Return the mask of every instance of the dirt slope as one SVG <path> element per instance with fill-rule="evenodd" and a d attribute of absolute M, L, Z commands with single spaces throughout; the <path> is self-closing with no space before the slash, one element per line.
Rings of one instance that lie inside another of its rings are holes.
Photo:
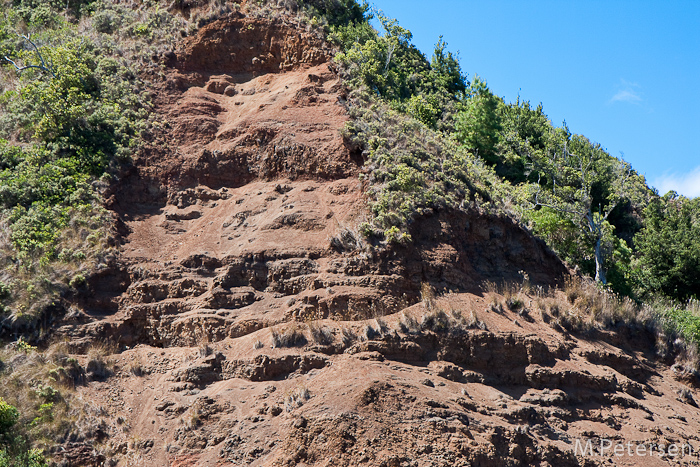
<path fill-rule="evenodd" d="M 382 465 L 386 466 L 473 465 L 593 465 L 601 459 L 574 457 L 574 440 L 601 437 L 666 443 L 689 440 L 697 451 L 700 412 L 695 404 L 695 389 L 675 380 L 670 366 L 644 351 L 653 347 L 645 331 L 624 338 L 602 331 L 582 339 L 554 329 L 532 303 L 537 297 L 522 295 L 526 312 L 503 308 L 504 297 L 481 292 L 484 281 L 555 285 L 567 271 L 546 247 L 510 220 L 478 213 L 443 213 L 417 222 L 412 233 L 415 241 L 410 247 L 367 248 L 355 230 L 368 215 L 361 182 L 362 155 L 345 144 L 340 132 L 347 119 L 344 87 L 329 61 L 332 52 L 321 39 L 281 19 L 264 21 L 235 14 L 207 25 L 166 58 L 166 77 L 157 83 L 158 132 L 112 192 L 107 203 L 119 220 L 124 246 L 110 268 L 94 276 L 56 332 L 79 351 L 106 339 L 119 345 L 111 378 L 77 388 L 109 412 L 110 436 L 103 449 L 110 465 Z M 666 465 L 662 459 L 615 458 L 616 465 Z M 431 288 L 443 295 L 437 302 L 430 295 Z"/>

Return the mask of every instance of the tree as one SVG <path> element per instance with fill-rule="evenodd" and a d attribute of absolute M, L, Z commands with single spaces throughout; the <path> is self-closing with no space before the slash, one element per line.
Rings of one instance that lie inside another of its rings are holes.
<path fill-rule="evenodd" d="M 4 55 L 3 59 L 14 66 L 18 73 L 28 69 L 37 69 L 50 75 L 55 78 L 56 75 L 52 65 L 46 62 L 40 50 L 32 40 L 30 35 L 22 35 L 21 38 L 28 42 L 34 50 L 38 63 L 36 64 L 20 65 L 11 59 L 6 55 Z"/>
<path fill-rule="evenodd" d="M 598 144 L 593 144 L 584 137 L 577 135 L 572 136 L 565 127 L 556 130 L 558 144 L 549 158 L 533 159 L 532 164 L 534 170 L 538 175 L 538 183 L 534 185 L 531 203 L 536 208 L 547 207 L 562 214 L 587 234 L 593 245 L 593 255 L 595 262 L 595 280 L 603 285 L 607 283 L 605 260 L 606 252 L 604 239 L 611 236 L 612 227 L 607 220 L 615 208 L 624 200 L 628 199 L 636 186 L 636 177 L 630 165 L 624 161 L 611 157 Z M 548 190 L 542 191 L 543 186 L 548 186 Z"/>
<path fill-rule="evenodd" d="M 491 165 L 496 165 L 499 161 L 496 149 L 501 129 L 501 124 L 498 114 L 500 101 L 488 88 L 485 81 L 475 75 L 469 89 L 469 96 L 462 104 L 462 108 L 457 117 L 455 127 L 456 136 L 459 141 Z"/>
<path fill-rule="evenodd" d="M 645 227 L 634 237 L 638 252 L 635 265 L 635 275 L 642 296 L 648 296 L 654 293 L 662 293 L 674 299 L 684 301 L 692 297 L 700 298 L 700 198 L 688 199 L 672 191 L 662 197 L 658 197 L 651 201 L 644 211 Z"/>
<path fill-rule="evenodd" d="M 501 129 L 496 149 L 498 162 L 496 168 L 498 174 L 512 183 L 525 183 L 528 179 L 527 166 L 532 164 L 532 160 L 539 160 L 548 156 L 556 145 L 557 135 L 551 122 L 545 113 L 541 103 L 533 108 L 529 101 L 523 101 L 518 97 L 515 103 L 500 105 L 498 116 Z M 537 181 L 537 177 L 529 177 L 530 182 Z M 567 128 L 564 132 L 569 133 Z"/>
<path fill-rule="evenodd" d="M 428 82 L 434 86 L 436 92 L 445 92 L 453 97 L 465 92 L 467 88 L 466 78 L 462 73 L 458 59 L 450 52 L 446 50 L 447 44 L 440 35 L 438 42 L 435 46 L 433 55 L 431 59 L 431 68 Z"/>

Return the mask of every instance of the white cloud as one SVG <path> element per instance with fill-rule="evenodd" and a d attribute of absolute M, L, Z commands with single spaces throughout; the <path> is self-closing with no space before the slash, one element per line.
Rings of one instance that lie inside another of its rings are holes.
<path fill-rule="evenodd" d="M 641 86 L 637 83 L 631 82 L 621 79 L 617 93 L 607 102 L 610 104 L 617 102 L 623 102 L 635 104 L 640 104 L 643 100 L 640 90 Z"/>
<path fill-rule="evenodd" d="M 632 90 L 621 90 L 614 95 L 610 100 L 610 103 L 617 102 L 621 102 L 638 103 L 642 101 L 642 98 L 637 93 Z"/>
<path fill-rule="evenodd" d="M 669 174 L 667 173 L 657 178 L 653 181 L 652 185 L 656 187 L 661 195 L 673 190 L 684 196 L 691 198 L 700 196 L 700 165 L 693 170 L 685 174 Z"/>

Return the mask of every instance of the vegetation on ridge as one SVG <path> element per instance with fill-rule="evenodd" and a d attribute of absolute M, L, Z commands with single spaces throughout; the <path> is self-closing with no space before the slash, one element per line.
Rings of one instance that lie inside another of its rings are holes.
<path fill-rule="evenodd" d="M 150 97 L 140 76 L 151 67 L 150 55 L 162 50 L 163 44 L 172 43 L 183 23 L 176 17 L 147 3 L 137 10 L 104 0 L 60 2 L 35 0 L 3 0 L 0 21 L 0 226 L 0 309 L 12 322 L 11 326 L 32 330 L 37 319 L 65 292 L 82 286 L 93 271 L 105 266 L 111 254 L 111 216 L 102 206 L 102 192 L 148 134 Z"/>
<path fill-rule="evenodd" d="M 335 56 L 352 91 L 349 109 L 352 119 L 344 133 L 350 143 L 364 150 L 373 220 L 361 229 L 367 235 L 380 236 L 390 242 L 407 242 L 412 221 L 441 209 L 479 209 L 511 216 L 549 244 L 563 260 L 603 285 L 599 301 L 621 303 L 627 317 L 611 319 L 593 313 L 589 318 L 603 326 L 646 326 L 663 341 L 678 335 L 694 346 L 700 345 L 700 315 L 696 302 L 700 293 L 700 204 L 671 192 L 661 198 L 629 164 L 608 154 L 599 144 L 571 132 L 565 122 L 559 128 L 552 124 L 541 105 L 534 107 L 527 101 L 506 102 L 492 93 L 484 80 L 475 75 L 470 81 L 462 74 L 457 58 L 448 52 L 441 37 L 430 61 L 411 44 L 411 33 L 376 11 L 381 33 L 370 27 L 371 18 L 331 29 L 329 37 L 342 51 Z M 634 299 L 636 303 L 607 298 L 611 294 Z M 583 295 L 595 297 L 590 289 Z"/>
<path fill-rule="evenodd" d="M 697 231 L 698 203 L 672 194 L 660 198 L 628 164 L 608 154 L 599 144 L 571 132 L 565 122 L 558 128 L 550 122 L 541 105 L 534 107 L 527 101 L 506 102 L 492 93 L 483 79 L 476 76 L 469 82 L 462 72 L 457 57 L 447 51 L 445 42 L 440 37 L 430 61 L 411 44 L 411 33 L 379 12 L 374 12 L 382 31 L 373 30 L 369 13 L 362 21 L 332 28 L 328 38 L 342 49 L 336 57 L 352 90 L 351 117 L 344 136 L 366 152 L 374 224 L 363 229 L 369 234 L 384 235 L 387 240 L 408 240 L 409 226 L 414 219 L 435 209 L 476 207 L 504 213 L 517 219 L 543 239 L 568 263 L 623 295 L 643 300 L 658 292 L 682 302 L 698 294 L 700 280 L 693 266 L 700 243 Z M 657 221 L 666 215 L 674 227 L 663 229 Z M 674 251 L 665 247 L 671 244 L 678 245 Z"/>

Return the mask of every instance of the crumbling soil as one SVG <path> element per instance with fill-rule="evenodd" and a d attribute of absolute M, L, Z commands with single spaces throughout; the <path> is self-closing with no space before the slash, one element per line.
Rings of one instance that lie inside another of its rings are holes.
<path fill-rule="evenodd" d="M 413 245 L 375 248 L 356 231 L 369 214 L 361 180 L 362 154 L 346 144 L 340 132 L 348 120 L 344 87 L 330 59 L 332 51 L 319 37 L 281 20 L 253 19 L 237 13 L 207 25 L 167 57 L 165 79 L 155 83 L 157 124 L 150 142 L 111 191 L 107 205 L 116 214 L 122 235 L 121 252 L 108 269 L 94 276 L 56 332 L 80 353 L 96 342 L 112 341 L 121 351 L 111 357 L 113 376 L 75 389 L 108 411 L 111 437 L 99 448 L 113 465 L 173 466 L 214 465 L 422 466 L 587 465 L 682 465 L 692 459 L 574 456 L 575 441 L 609 439 L 650 443 L 688 442 L 700 452 L 698 396 L 691 377 L 682 378 L 652 352 L 655 343 L 646 329 L 631 337 L 600 330 L 578 337 L 551 326 L 536 306 L 537 292 L 561 283 L 568 270 L 543 243 L 509 219 L 477 212 L 442 212 L 418 220 L 412 227 Z M 488 281 L 531 286 L 524 312 L 493 305 L 506 300 L 483 289 Z M 71 455 L 87 464 L 85 446 L 75 446 Z"/>

